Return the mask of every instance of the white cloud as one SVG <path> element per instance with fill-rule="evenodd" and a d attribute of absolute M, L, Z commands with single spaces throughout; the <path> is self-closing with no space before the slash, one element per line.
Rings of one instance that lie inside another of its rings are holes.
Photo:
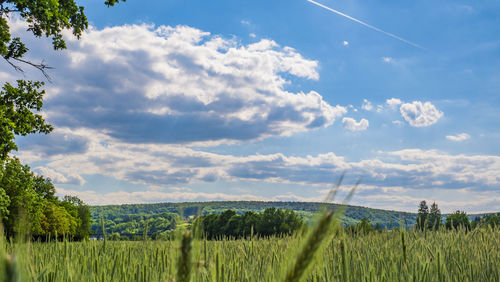
<path fill-rule="evenodd" d="M 81 191 L 61 188 L 57 187 L 57 194 L 62 195 L 66 195 L 77 196 L 85 202 L 85 203 L 93 205 L 105 205 L 128 204 L 148 203 L 169 202 L 200 201 L 262 201 L 267 199 L 265 197 L 249 194 L 233 195 L 235 194 L 217 193 L 191 192 L 171 191 L 167 192 L 154 190 L 130 192 L 123 191 L 115 192 L 104 192 L 104 193 L 91 190 L 87 190 Z"/>
<path fill-rule="evenodd" d="M 402 116 L 411 126 L 416 127 L 424 127 L 429 126 L 437 122 L 444 114 L 436 108 L 432 103 L 428 102 L 423 103 L 419 101 L 415 101 L 411 103 L 405 103 L 401 105 L 400 110 Z"/>
<path fill-rule="evenodd" d="M 370 111 L 373 109 L 373 106 L 369 100 L 365 99 L 364 98 L 363 103 L 361 107 L 363 110 Z"/>
<path fill-rule="evenodd" d="M 178 184 L 187 185 L 195 183 L 211 181 L 215 178 L 222 181 L 237 183 L 244 181 L 284 184 L 298 184 L 325 189 L 337 181 L 340 174 L 347 172 L 343 192 L 361 176 L 364 182 L 351 203 L 383 208 L 389 205 L 395 209 L 406 209 L 426 197 L 438 201 L 442 207 L 453 209 L 461 207 L 488 210 L 498 208 L 499 193 L 496 188 L 500 183 L 500 157 L 479 155 L 452 155 L 433 150 L 426 151 L 417 149 L 388 152 L 379 152 L 378 157 L 354 162 L 350 162 L 341 157 L 331 153 L 300 157 L 292 157 L 281 154 L 239 156 L 223 155 L 197 151 L 183 147 L 172 146 L 115 144 L 108 139 L 108 144 L 101 148 L 96 144 L 90 152 L 69 158 L 53 156 L 47 166 L 63 174 L 69 171 L 81 171 L 83 175 L 99 173 L 113 176 L 118 179 L 164 187 L 147 191 L 125 192 L 94 191 L 87 189 L 70 191 L 58 189 L 60 194 L 69 194 L 76 193 L 89 203 L 100 204 L 107 204 L 172 201 L 233 200 L 321 200 L 323 194 L 318 195 L 304 190 L 301 195 L 292 193 L 284 194 L 279 192 L 265 196 L 247 189 L 241 195 L 210 192 L 184 188 Z M 483 202 L 489 206 L 474 205 L 463 199 L 466 197 Z M 462 190 L 467 192 L 461 198 L 456 195 Z M 450 190 L 454 191 L 450 197 Z"/>
<path fill-rule="evenodd" d="M 45 177 L 51 179 L 53 183 L 58 184 L 72 184 L 81 186 L 85 184 L 85 180 L 79 175 L 78 174 L 70 173 L 66 176 L 50 168 L 44 167 L 38 167 L 34 170 L 39 172 Z"/>
<path fill-rule="evenodd" d="M 255 33 L 251 33 L 248 35 L 252 38 L 256 38 L 256 34 Z"/>
<path fill-rule="evenodd" d="M 351 131 L 362 131 L 366 130 L 369 126 L 369 121 L 363 118 L 358 122 L 352 118 L 346 117 L 342 119 L 342 123 L 344 127 L 345 128 Z"/>
<path fill-rule="evenodd" d="M 25 33 L 25 24 L 14 19 L 13 30 L 25 37 L 28 44 L 39 46 L 36 56 L 45 58 L 58 67 L 51 73 L 54 81 L 53 87 L 59 94 L 49 95 L 44 106 L 48 119 L 57 127 L 81 127 L 105 132 L 109 135 L 127 142 L 145 142 L 177 144 L 210 145 L 258 140 L 274 136 L 288 136 L 292 134 L 329 126 L 347 111 L 345 107 L 329 105 L 320 94 L 314 91 L 296 93 L 285 90 L 295 77 L 314 80 L 319 80 L 318 61 L 306 59 L 292 47 L 282 47 L 273 40 L 263 39 L 253 44 L 243 45 L 236 39 L 226 39 L 195 28 L 184 26 L 123 25 L 101 29 L 91 28 L 78 40 L 68 34 L 68 49 L 62 52 L 52 52 L 48 40 L 35 39 Z M 4 65 L 6 72 L 13 71 Z"/>
<path fill-rule="evenodd" d="M 451 141 L 459 142 L 464 141 L 468 139 L 470 139 L 470 135 L 466 133 L 459 133 L 461 134 L 453 135 L 447 135 L 446 138 L 447 139 Z"/>
<path fill-rule="evenodd" d="M 349 44 L 349 42 L 348 41 L 344 41 L 342 42 L 343 46 L 348 46 Z"/>
<path fill-rule="evenodd" d="M 426 151 L 417 149 L 378 153 L 378 157 L 361 160 L 357 162 L 350 162 L 332 153 L 321 154 L 314 156 L 291 157 L 280 154 L 238 156 L 210 153 L 176 145 L 148 144 L 137 144 L 125 143 L 98 132 L 79 129 L 74 134 L 87 136 L 90 140 L 87 151 L 73 154 L 46 155 L 28 150 L 21 150 L 19 156 L 24 161 L 25 153 L 32 162 L 46 162 L 43 166 L 51 176 L 60 178 L 63 183 L 66 176 L 77 174 L 83 178 L 89 175 L 99 174 L 134 183 L 148 185 L 173 186 L 220 181 L 234 181 L 257 180 L 274 183 L 314 184 L 327 185 L 335 182 L 339 174 L 345 171 L 354 176 L 363 176 L 363 183 L 369 185 L 436 188 L 445 189 L 454 189 L 462 187 L 470 187 L 474 189 L 491 189 L 500 185 L 500 157 L 496 156 L 470 155 L 451 155 L 437 151 Z"/>
<path fill-rule="evenodd" d="M 352 162 L 331 152 L 312 156 L 287 156 L 280 154 L 238 156 L 203 152 L 188 145 L 195 144 L 215 144 L 263 139 L 267 137 L 288 135 L 330 125 L 348 111 L 344 107 L 329 105 L 317 91 L 293 93 L 285 90 L 290 75 L 305 79 L 319 80 L 318 62 L 304 58 L 293 48 L 280 46 L 272 40 L 261 40 L 254 44 L 242 45 L 236 40 L 228 39 L 186 26 L 173 27 L 140 25 L 127 25 L 100 30 L 93 28 L 86 32 L 80 41 L 68 39 L 68 50 L 54 54 L 48 41 L 42 45 L 40 39 L 32 40 L 36 57 L 46 58 L 56 68 L 53 73 L 55 93 L 46 100 L 47 117 L 57 128 L 57 142 L 51 139 L 54 134 L 43 136 L 21 148 L 19 155 L 23 161 L 35 162 L 37 169 L 58 183 L 83 184 L 88 201 L 96 203 L 113 203 L 196 199 L 308 199 L 304 196 L 288 194 L 265 197 L 250 194 L 234 195 L 181 190 L 160 191 L 164 188 L 220 181 L 261 181 L 269 183 L 287 183 L 326 187 L 337 181 L 338 175 L 345 171 L 357 179 L 362 176 L 365 183 L 375 187 L 402 187 L 406 189 L 452 189 L 467 187 L 472 190 L 495 190 L 500 184 L 500 158 L 496 156 L 452 155 L 436 151 L 408 150 L 381 153 L 376 157 Z M 120 192 L 91 191 L 83 182 L 89 175 L 101 175 L 154 188 L 150 191 Z M 430 103 L 413 102 L 401 105 L 401 113 L 412 126 L 424 126 L 435 122 L 443 115 Z M 362 109 L 373 110 L 371 103 L 366 99 Z M 0 66 L 7 73 L 12 71 L 8 66 Z M 20 32 L 26 28 L 22 26 L 16 31 Z"/>
<path fill-rule="evenodd" d="M 382 57 L 382 61 L 386 63 L 393 63 L 394 61 L 395 60 L 391 57 Z"/>
<path fill-rule="evenodd" d="M 377 156 L 356 161 L 350 161 L 333 153 L 301 156 L 287 156 L 281 153 L 262 155 L 258 154 L 238 156 L 205 152 L 184 146 L 163 144 L 138 144 L 126 143 L 108 136 L 102 132 L 85 129 L 58 129 L 72 140 L 83 138 L 89 141 L 85 150 L 72 153 L 46 154 L 39 152 L 46 147 L 21 148 L 19 156 L 23 161 L 27 159 L 34 163 L 44 163 L 35 169 L 54 179 L 56 183 L 69 183 L 68 179 L 83 179 L 92 175 L 103 175 L 112 178 L 149 187 L 148 191 L 108 191 L 104 186 L 95 190 L 87 185 L 72 189 L 88 203 L 101 204 L 171 201 L 234 200 L 300 200 L 317 199 L 319 195 L 309 189 L 325 189 L 337 181 L 340 174 L 347 172 L 344 184 L 347 188 L 362 177 L 363 188 L 358 191 L 352 203 L 377 207 L 394 203 L 393 208 L 403 209 L 417 202 L 415 198 L 421 199 L 428 189 L 430 196 L 440 190 L 443 195 L 432 198 L 441 201 L 451 201 L 447 207 L 462 208 L 460 200 L 449 196 L 451 190 L 467 189 L 469 197 L 480 200 L 478 193 L 489 193 L 489 199 L 499 198 L 497 188 L 500 183 L 500 157 L 484 155 L 453 155 L 433 150 L 412 149 L 388 152 L 377 152 Z M 241 195 L 211 192 L 199 188 L 202 183 L 226 183 L 226 187 L 240 183 L 265 183 L 269 185 L 304 185 L 290 195 L 279 191 L 268 191 L 265 196 L 252 188 L 239 191 Z M 489 202 L 482 209 L 494 209 L 499 203 Z M 70 190 L 58 191 L 62 194 L 69 194 Z M 416 191 L 417 195 L 410 196 L 409 191 Z"/>
<path fill-rule="evenodd" d="M 386 103 L 390 108 L 394 110 L 395 109 L 400 105 L 402 104 L 402 101 L 400 99 L 394 98 L 390 98 L 392 99 L 388 99 L 387 98 Z"/>

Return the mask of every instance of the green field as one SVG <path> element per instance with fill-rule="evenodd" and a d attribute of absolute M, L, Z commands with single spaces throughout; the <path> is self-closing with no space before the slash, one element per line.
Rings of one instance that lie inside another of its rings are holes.
<path fill-rule="evenodd" d="M 19 275 L 20 281 L 179 281 L 179 270 L 187 267 L 191 281 L 283 281 L 304 249 L 304 245 L 310 244 L 306 234 L 293 236 L 265 238 L 250 238 L 243 240 L 231 240 L 207 241 L 202 239 L 192 240 L 192 249 L 180 248 L 181 240 L 125 242 L 108 241 L 33 243 L 15 244 L 6 242 L 2 243 L 5 260 L 4 278 Z M 440 230 L 436 232 L 402 231 L 375 232 L 362 236 L 354 236 L 343 233 L 343 229 L 330 228 L 324 242 L 308 260 L 311 265 L 303 277 L 303 281 L 500 281 L 500 229 L 479 228 L 469 232 Z M 5 251 L 14 254 L 14 258 L 5 255 Z"/>

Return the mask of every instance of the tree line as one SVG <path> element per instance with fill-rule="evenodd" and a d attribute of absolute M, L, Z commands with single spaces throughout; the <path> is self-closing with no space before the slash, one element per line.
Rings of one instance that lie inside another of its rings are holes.
<path fill-rule="evenodd" d="M 470 222 L 469 217 L 464 211 L 459 210 L 446 216 L 443 223 L 443 217 L 439 208 L 435 201 L 429 209 L 426 201 L 420 201 L 416 223 L 413 227 L 414 229 L 422 231 L 428 230 L 433 231 L 443 228 L 450 230 L 454 230 L 463 229 L 468 231 L 475 228 L 488 227 L 495 228 L 500 226 L 500 213 L 494 214 L 489 214 L 481 217 L 477 216 Z M 386 229 L 382 225 L 378 224 L 373 225 L 368 218 L 364 217 L 359 223 L 347 226 L 346 229 L 349 234 L 367 234 L 374 231 L 381 231 Z"/>
<path fill-rule="evenodd" d="M 460 228 L 468 230 L 479 227 L 484 227 L 489 226 L 493 228 L 500 226 L 500 213 L 486 215 L 482 217 L 476 216 L 471 222 L 468 215 L 463 211 L 458 210 L 455 212 L 448 215 L 443 224 L 442 216 L 437 204 L 433 203 L 429 209 L 425 200 L 420 202 L 418 212 L 417 223 L 416 228 L 420 230 L 436 230 L 444 225 L 448 229 L 460 229 Z"/>
<path fill-rule="evenodd" d="M 263 237 L 277 235 L 288 235 L 301 228 L 304 224 L 303 219 L 293 211 L 273 208 L 266 208 L 263 213 L 257 213 L 248 211 L 241 215 L 232 210 L 227 210 L 219 214 L 214 214 L 199 216 L 195 221 L 194 225 L 200 224 L 203 235 L 208 239 L 214 239 L 226 237 L 239 238 L 245 238 L 253 235 Z"/>
<path fill-rule="evenodd" d="M 154 239 L 152 240 L 168 239 L 170 235 L 171 231 L 182 225 L 182 218 L 176 213 L 163 212 L 156 214 L 118 214 L 114 216 L 110 214 L 103 218 L 103 226 L 108 239 L 115 240 L 135 240 Z M 97 238 L 102 238 L 103 234 L 103 231 L 99 220 L 94 220 L 91 227 L 92 235 Z"/>
<path fill-rule="evenodd" d="M 8 156 L 0 165 L 0 216 L 5 233 L 9 238 L 21 234 L 32 235 L 34 239 L 45 239 L 64 236 L 69 239 L 80 240 L 88 238 L 90 234 L 91 214 L 89 207 L 82 202 L 78 197 L 69 196 L 59 199 L 55 194 L 55 188 L 50 179 L 34 174 L 27 165 L 22 165 L 18 158 Z"/>

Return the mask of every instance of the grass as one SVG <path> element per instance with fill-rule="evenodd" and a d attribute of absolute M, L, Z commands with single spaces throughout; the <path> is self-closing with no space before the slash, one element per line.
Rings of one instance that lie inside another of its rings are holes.
<path fill-rule="evenodd" d="M 310 234 L 261 239 L 206 241 L 192 238 L 189 234 L 177 240 L 169 241 L 119 242 L 107 241 L 104 249 L 104 241 L 76 242 L 26 243 L 1 242 L 0 250 L 3 261 L 0 266 L 2 281 L 286 281 L 481 281 L 500 281 L 500 230 L 478 229 L 472 232 L 443 230 L 425 234 L 417 231 L 373 233 L 357 237 L 348 236 L 338 229 L 328 228 L 325 241 L 305 255 L 303 247 L 313 244 Z M 290 272 L 303 273 L 291 276 Z"/>

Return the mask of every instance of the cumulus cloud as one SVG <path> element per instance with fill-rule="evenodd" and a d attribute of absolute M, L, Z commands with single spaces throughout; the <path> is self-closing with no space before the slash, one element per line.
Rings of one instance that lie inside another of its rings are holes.
<path fill-rule="evenodd" d="M 373 105 L 372 104 L 369 100 L 365 99 L 363 101 L 362 107 L 361 107 L 363 110 L 370 111 L 373 109 Z"/>
<path fill-rule="evenodd" d="M 444 114 L 436 108 L 432 103 L 428 102 L 423 103 L 419 101 L 415 101 L 411 103 L 406 103 L 402 104 L 400 108 L 400 112 L 403 117 L 411 126 L 416 127 L 424 127 L 429 126 L 437 122 Z"/>
<path fill-rule="evenodd" d="M 234 39 L 229 39 L 187 26 L 156 26 L 142 24 L 118 26 L 101 29 L 92 28 L 85 32 L 79 41 L 68 35 L 68 50 L 56 53 L 42 46 L 35 51 L 37 57 L 43 57 L 57 67 L 52 73 L 54 84 L 45 104 L 46 117 L 57 127 L 84 128 L 106 132 L 109 136 L 132 143 L 205 144 L 209 145 L 261 139 L 274 136 L 287 136 L 295 133 L 328 126 L 347 111 L 344 107 L 330 105 L 316 91 L 302 92 L 292 92 L 285 90 L 285 86 L 291 83 L 290 79 L 319 79 L 317 61 L 307 59 L 291 47 L 282 47 L 272 40 L 264 39 L 252 44 L 243 45 Z M 32 45 L 40 45 L 40 39 L 35 39 L 23 33 L 24 26 L 22 22 L 14 20 L 13 27 L 16 34 L 22 33 Z M 2 66 L 9 72 L 8 66 Z"/>
<path fill-rule="evenodd" d="M 387 98 L 386 103 L 390 108 L 394 110 L 395 109 L 400 105 L 402 104 L 402 101 L 400 99 L 394 98 L 390 98 L 392 99 L 388 99 Z"/>
<path fill-rule="evenodd" d="M 453 135 L 447 135 L 446 138 L 447 139 L 451 141 L 459 142 L 464 141 L 468 139 L 470 139 L 470 135 L 466 133 L 459 133 L 461 134 Z"/>
<path fill-rule="evenodd" d="M 500 183 L 500 158 L 495 156 L 453 155 L 435 151 L 409 150 L 381 153 L 376 157 L 352 162 L 333 153 L 310 156 L 288 156 L 279 153 L 263 155 L 255 154 L 239 156 L 206 152 L 189 145 L 207 145 L 255 140 L 275 136 L 283 136 L 328 126 L 347 112 L 345 107 L 329 105 L 318 92 L 291 92 L 285 88 L 296 79 L 318 80 L 317 61 L 306 59 L 291 47 L 283 47 L 271 40 L 261 40 L 253 44 L 243 45 L 236 39 L 228 39 L 186 26 L 173 27 L 142 25 L 126 25 L 99 30 L 94 28 L 85 33 L 80 41 L 68 39 L 68 50 L 54 53 L 48 42 L 33 41 L 35 57 L 45 58 L 56 67 L 52 74 L 54 80 L 45 104 L 47 118 L 57 129 L 54 134 L 18 138 L 20 146 L 20 158 L 33 164 L 36 170 L 53 179 L 55 183 L 85 185 L 85 178 L 92 175 L 104 175 L 115 179 L 154 187 L 154 191 L 118 192 L 109 193 L 92 191 L 87 187 L 74 189 L 89 196 L 84 199 L 92 203 L 111 203 L 183 200 L 236 199 L 289 199 L 308 200 L 303 195 L 285 194 L 266 197 L 250 194 L 235 195 L 181 190 L 162 191 L 162 187 L 175 187 L 222 181 L 235 183 L 239 181 L 256 181 L 326 187 L 337 181 L 340 174 L 346 170 L 352 179 L 346 178 L 346 184 L 353 183 L 362 176 L 364 184 L 376 187 L 414 189 L 425 188 L 448 189 L 495 190 Z M 430 103 L 413 102 L 401 105 L 401 115 L 414 127 L 436 122 L 443 115 Z M 365 99 L 362 109 L 373 110 L 371 103 Z M 12 27 L 19 34 L 25 27 L 19 24 Z M 361 127 L 362 121 L 345 121 Z M 57 189 L 61 193 L 72 192 L 65 187 Z M 6 66 L 1 65 L 6 74 L 13 71 Z"/>
<path fill-rule="evenodd" d="M 351 131 L 361 131 L 366 130 L 369 126 L 369 121 L 363 118 L 358 122 L 357 123 L 355 119 L 347 117 L 346 117 L 342 119 L 342 121 L 343 127 Z"/>

